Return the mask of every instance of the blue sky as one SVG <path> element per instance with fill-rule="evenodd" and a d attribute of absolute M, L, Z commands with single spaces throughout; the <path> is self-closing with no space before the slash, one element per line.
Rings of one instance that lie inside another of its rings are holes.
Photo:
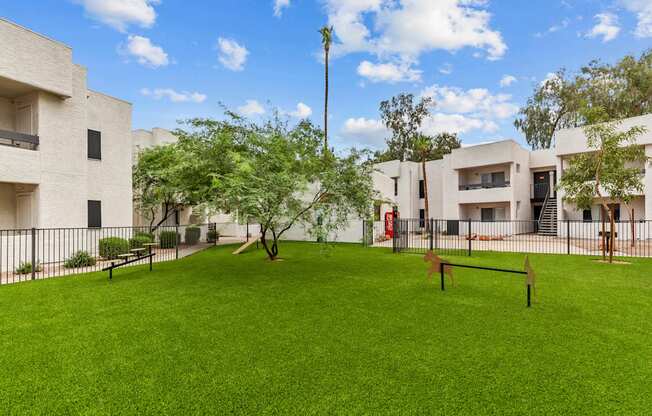
<path fill-rule="evenodd" d="M 356 145 L 382 148 L 385 134 L 378 120 L 378 102 L 401 92 L 431 95 L 438 103 L 424 126 L 425 132 L 457 131 L 465 144 L 510 137 L 523 142 L 522 135 L 512 127 L 515 111 L 523 104 L 536 85 L 561 66 L 574 71 L 594 58 L 611 63 L 628 53 L 637 55 L 652 45 L 652 0 L 191 0 L 0 0 L 0 16 L 72 46 L 75 62 L 89 68 L 89 87 L 134 103 L 133 128 L 175 127 L 177 120 L 195 116 L 220 117 L 220 103 L 255 118 L 266 118 L 275 107 L 292 120 L 307 116 L 320 125 L 323 115 L 323 75 L 318 28 L 328 22 L 336 27 L 331 64 L 331 94 L 329 126 L 332 142 L 340 148 Z"/>

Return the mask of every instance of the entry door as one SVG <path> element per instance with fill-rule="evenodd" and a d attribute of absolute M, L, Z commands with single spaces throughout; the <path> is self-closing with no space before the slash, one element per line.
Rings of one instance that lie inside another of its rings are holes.
<path fill-rule="evenodd" d="M 16 217 L 16 228 L 21 229 L 27 229 L 32 227 L 32 199 L 30 194 L 17 194 Z"/>
<path fill-rule="evenodd" d="M 29 135 L 33 134 L 32 123 L 32 109 L 30 105 L 17 108 L 16 113 L 16 130 L 18 133 L 29 134 Z"/>
<path fill-rule="evenodd" d="M 494 208 L 482 208 L 481 211 L 481 221 L 484 222 L 493 222 L 495 219 L 495 213 Z"/>
<path fill-rule="evenodd" d="M 535 172 L 533 181 L 534 185 L 534 200 L 544 200 L 548 192 L 550 179 L 550 175 L 549 172 Z"/>

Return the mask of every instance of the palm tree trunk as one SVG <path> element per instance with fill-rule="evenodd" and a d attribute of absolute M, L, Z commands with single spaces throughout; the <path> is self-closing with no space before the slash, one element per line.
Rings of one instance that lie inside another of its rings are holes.
<path fill-rule="evenodd" d="M 325 50 L 325 87 L 324 110 L 324 152 L 328 152 L 328 111 L 329 89 L 329 50 L 327 47 Z"/>
<path fill-rule="evenodd" d="M 428 183 L 426 169 L 426 161 L 424 158 L 422 161 L 422 169 L 424 185 L 424 200 L 425 206 L 424 204 L 425 212 L 425 218 L 426 224 L 429 224 L 430 216 L 429 212 L 428 189 Z M 430 225 L 426 225 L 426 230 L 428 230 L 429 226 Z"/>

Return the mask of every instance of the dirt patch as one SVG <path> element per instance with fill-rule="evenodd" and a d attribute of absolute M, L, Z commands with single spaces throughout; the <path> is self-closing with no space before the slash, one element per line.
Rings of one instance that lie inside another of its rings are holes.
<path fill-rule="evenodd" d="M 593 259 L 592 261 L 597 263 L 610 264 L 629 265 L 633 264 L 629 262 L 613 260 L 611 263 L 607 260 L 597 259 Z"/>

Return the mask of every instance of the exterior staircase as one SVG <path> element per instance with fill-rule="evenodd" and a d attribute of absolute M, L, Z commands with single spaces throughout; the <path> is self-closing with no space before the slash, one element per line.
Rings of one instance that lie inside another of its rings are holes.
<path fill-rule="evenodd" d="M 544 203 L 542 210 L 541 215 L 538 222 L 538 235 L 557 236 L 558 221 L 557 212 L 557 203 L 556 198 L 548 197 Z"/>

